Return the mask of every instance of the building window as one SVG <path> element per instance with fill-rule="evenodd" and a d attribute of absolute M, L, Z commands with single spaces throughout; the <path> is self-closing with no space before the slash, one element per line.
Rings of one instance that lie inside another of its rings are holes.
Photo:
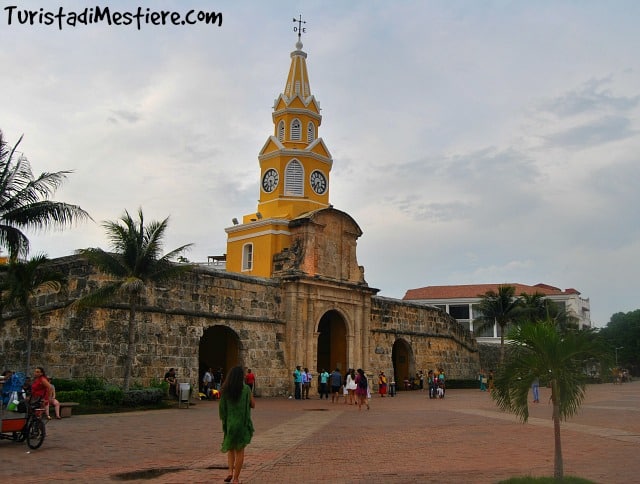
<path fill-rule="evenodd" d="M 480 323 L 475 321 L 473 323 L 473 327 L 472 331 L 473 331 L 475 337 L 494 337 L 494 333 L 495 325 L 490 325 L 480 329 Z"/>
<path fill-rule="evenodd" d="M 314 122 L 309 122 L 307 126 L 307 142 L 310 143 L 315 140 L 315 127 L 313 123 Z"/>
<path fill-rule="evenodd" d="M 291 135 L 290 137 L 292 141 L 300 141 L 301 139 L 301 124 L 299 120 L 298 119 L 294 119 L 291 123 Z"/>
<path fill-rule="evenodd" d="M 248 243 L 243 246 L 242 257 L 242 271 L 248 271 L 252 270 L 253 264 L 253 243 Z"/>
<path fill-rule="evenodd" d="M 278 138 L 280 141 L 284 141 L 285 133 L 285 125 L 284 121 L 281 120 L 278 125 Z"/>
<path fill-rule="evenodd" d="M 469 307 L 468 303 L 463 305 L 449 305 L 449 314 L 457 320 L 469 320 Z"/>
<path fill-rule="evenodd" d="M 301 163 L 298 160 L 294 159 L 287 164 L 285 171 L 285 183 L 284 187 L 285 195 L 290 196 L 304 196 L 303 186 L 304 188 L 304 171 Z"/>

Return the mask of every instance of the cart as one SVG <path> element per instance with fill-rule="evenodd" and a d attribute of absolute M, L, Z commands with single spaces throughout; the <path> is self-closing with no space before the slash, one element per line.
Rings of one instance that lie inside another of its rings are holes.
<path fill-rule="evenodd" d="M 16 442 L 22 442 L 26 440 L 28 446 L 32 449 L 38 449 L 42 444 L 46 435 L 46 427 L 43 419 L 44 409 L 41 400 L 25 403 L 25 412 L 18 412 L 10 410 L 3 403 L 0 398 L 0 440 L 12 440 Z M 4 382 L 6 386 L 10 382 Z"/>

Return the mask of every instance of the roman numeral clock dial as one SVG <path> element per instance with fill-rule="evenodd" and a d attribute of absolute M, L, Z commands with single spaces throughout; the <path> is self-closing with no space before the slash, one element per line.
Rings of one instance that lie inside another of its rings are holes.
<path fill-rule="evenodd" d="M 262 187 L 265 192 L 270 193 L 275 190 L 277 186 L 279 181 L 279 177 L 278 172 L 274 169 L 268 169 L 264 174 L 262 180 Z"/>
<path fill-rule="evenodd" d="M 324 174 L 321 171 L 315 170 L 311 173 L 310 182 L 311 186 L 315 193 L 321 195 L 325 193 L 327 189 L 327 180 Z"/>

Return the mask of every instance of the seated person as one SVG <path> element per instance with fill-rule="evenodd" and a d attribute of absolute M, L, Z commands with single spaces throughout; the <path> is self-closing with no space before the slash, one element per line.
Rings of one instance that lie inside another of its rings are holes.
<path fill-rule="evenodd" d="M 164 379 L 169 385 L 169 396 L 173 396 L 177 399 L 178 398 L 177 389 L 177 380 L 176 373 L 174 368 L 170 368 L 170 370 L 165 374 Z"/>

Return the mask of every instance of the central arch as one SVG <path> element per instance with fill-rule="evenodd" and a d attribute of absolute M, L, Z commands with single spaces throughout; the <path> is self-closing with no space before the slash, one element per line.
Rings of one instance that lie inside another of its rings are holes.
<path fill-rule="evenodd" d="M 335 310 L 330 310 L 323 315 L 318 326 L 317 357 L 317 366 L 316 371 L 320 371 L 324 369 L 330 372 L 336 368 L 343 373 L 346 369 L 347 365 L 347 326 L 345 321 L 341 314 Z"/>

